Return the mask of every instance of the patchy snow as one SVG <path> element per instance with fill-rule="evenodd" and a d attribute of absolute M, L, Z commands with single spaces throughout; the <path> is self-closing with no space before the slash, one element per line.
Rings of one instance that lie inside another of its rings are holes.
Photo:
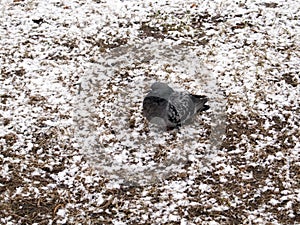
<path fill-rule="evenodd" d="M 152 41 L 127 47 L 117 48 L 105 55 L 100 65 L 95 65 L 92 73 L 86 75 L 85 81 L 81 80 L 82 88 L 79 95 L 77 108 L 78 112 L 75 116 L 77 140 L 82 141 L 83 151 L 87 158 L 93 163 L 95 168 L 107 174 L 112 174 L 111 178 L 121 180 L 122 177 L 127 182 L 137 182 L 141 184 L 151 183 L 163 179 L 171 173 L 180 172 L 189 158 L 189 156 L 193 157 L 195 151 L 199 148 L 207 148 L 207 152 L 213 152 L 221 143 L 221 138 L 225 131 L 225 121 L 221 121 L 224 117 L 225 101 L 216 84 L 215 76 L 206 69 L 197 58 L 197 56 L 186 47 L 163 42 Z M 189 77 L 194 76 L 193 80 L 186 83 L 188 89 L 194 86 L 195 92 L 201 91 L 210 97 L 210 115 L 201 117 L 208 129 L 199 129 L 199 126 L 191 126 L 183 127 L 181 132 L 170 135 L 147 123 L 140 113 L 143 96 L 155 80 L 161 80 L 171 83 L 175 81 L 181 83 Z M 207 136 L 206 142 L 203 138 L 203 143 L 207 142 L 206 146 L 199 146 L 198 140 L 202 136 Z M 131 68 L 128 73 L 119 75 L 119 71 L 125 71 Z M 209 129 L 210 135 L 205 134 Z M 106 115 L 99 118 L 98 115 Z M 152 65 L 155 67 L 153 72 Z"/>
<path fill-rule="evenodd" d="M 214 0 L 194 1 L 112 0 L 64 1 L 2 0 L 0 6 L 0 164 L 0 223 L 7 224 L 198 224 L 300 224 L 300 161 L 300 113 L 299 109 L 300 83 L 300 22 L 300 6 L 296 0 L 280 1 L 224 1 Z M 167 81 L 173 88 L 209 96 L 211 109 L 199 115 L 191 123 L 174 132 L 164 132 L 148 124 L 141 114 L 141 103 L 153 80 Z"/>

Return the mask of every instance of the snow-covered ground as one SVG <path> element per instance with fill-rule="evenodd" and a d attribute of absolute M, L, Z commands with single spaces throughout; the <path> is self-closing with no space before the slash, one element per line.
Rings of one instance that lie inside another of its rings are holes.
<path fill-rule="evenodd" d="M 115 1 L 73 1 L 1 0 L 0 5 L 0 161 L 0 224 L 232 224 L 300 224 L 300 96 L 300 5 L 298 1 L 225 1 L 218 0 L 196 1 Z M 155 79 L 169 82 L 174 88 L 196 93 L 209 95 L 211 109 L 201 114 L 191 123 L 176 131 L 162 131 L 150 125 L 141 114 L 142 99 Z"/>

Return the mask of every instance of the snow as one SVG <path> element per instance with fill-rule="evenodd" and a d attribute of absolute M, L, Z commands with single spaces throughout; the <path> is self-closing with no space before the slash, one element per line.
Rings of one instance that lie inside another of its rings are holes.
<path fill-rule="evenodd" d="M 300 148 L 299 129 L 300 61 L 299 4 L 296 0 L 280 1 L 226 1 L 215 0 L 193 1 L 180 0 L 176 1 L 131 0 L 95 1 L 34 1 L 2 0 L 0 6 L 0 164 L 0 198 L 1 204 L 0 223 L 7 224 L 100 224 L 108 222 L 114 224 L 279 224 L 300 224 L 299 214 L 300 190 L 299 184 Z M 151 84 L 155 80 L 167 81 L 173 88 L 209 96 L 211 109 L 198 116 L 191 123 L 174 132 L 162 131 L 148 124 L 141 114 L 141 103 Z"/>

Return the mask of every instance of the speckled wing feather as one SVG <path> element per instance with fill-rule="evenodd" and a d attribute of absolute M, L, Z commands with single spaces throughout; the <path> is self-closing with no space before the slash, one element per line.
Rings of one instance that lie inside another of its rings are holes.
<path fill-rule="evenodd" d="M 195 109 L 195 105 L 190 96 L 190 94 L 183 92 L 175 92 L 170 95 L 170 97 L 168 103 L 168 111 L 169 119 L 171 122 L 176 124 L 176 126 L 179 126 L 183 124 L 187 121 L 192 118 L 196 112 Z"/>

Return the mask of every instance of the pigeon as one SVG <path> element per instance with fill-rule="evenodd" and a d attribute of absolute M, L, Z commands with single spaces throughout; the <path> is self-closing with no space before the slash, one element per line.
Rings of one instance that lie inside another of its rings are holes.
<path fill-rule="evenodd" d="M 162 127 L 165 127 L 169 130 L 180 127 L 188 122 L 199 112 L 209 109 L 209 106 L 204 104 L 208 101 L 208 97 L 204 95 L 195 95 L 185 92 L 181 92 L 175 91 L 165 83 L 161 82 L 156 82 L 151 85 L 151 90 L 146 96 L 143 101 L 143 116 L 147 118 L 150 122 L 158 125 Z"/>

